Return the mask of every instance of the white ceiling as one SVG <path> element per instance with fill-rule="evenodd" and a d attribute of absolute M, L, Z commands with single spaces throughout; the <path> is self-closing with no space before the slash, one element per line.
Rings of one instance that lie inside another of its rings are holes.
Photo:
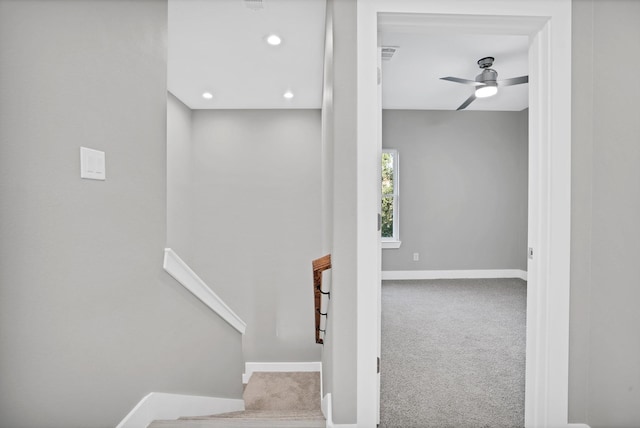
<path fill-rule="evenodd" d="M 250 9 L 245 5 L 257 1 L 233 0 L 169 0 L 168 19 L 168 90 L 192 109 L 320 108 L 322 97 L 324 45 L 325 0 L 262 0 L 263 9 Z M 278 34 L 283 40 L 280 46 L 271 46 L 266 43 L 266 37 L 273 33 Z M 283 99 L 283 94 L 289 89 L 295 94 L 292 100 Z M 201 94 L 208 90 L 214 97 L 210 100 L 203 99 Z"/>
<path fill-rule="evenodd" d="M 324 38 L 325 0 L 262 0 L 262 9 L 250 9 L 247 4 L 259 4 L 261 0 L 169 0 L 168 73 L 168 90 L 193 109 L 321 108 Z M 382 45 L 400 47 L 391 61 L 382 63 L 383 87 L 383 107 L 390 109 L 416 109 L 455 110 L 473 91 L 471 86 L 440 80 L 439 77 L 452 76 L 473 80 L 480 71 L 475 61 L 486 56 L 495 56 L 494 69 L 499 72 L 498 80 L 528 74 L 528 40 L 525 36 L 459 35 L 444 35 L 421 33 L 383 32 L 381 36 Z M 502 88 L 495 97 L 475 100 L 466 110 L 522 110 L 528 106 L 528 84 Z M 273 33 L 283 38 L 282 44 L 274 47 L 265 43 L 266 36 Z M 289 89 L 294 93 L 294 99 L 286 100 L 282 95 Z M 210 101 L 201 97 L 206 90 L 214 96 Z"/>
<path fill-rule="evenodd" d="M 439 79 L 443 77 L 450 76 L 473 80 L 481 71 L 476 61 L 484 57 L 491 56 L 495 58 L 493 67 L 498 73 L 498 80 L 528 75 L 528 40 L 527 36 L 481 35 L 447 35 L 396 33 L 383 33 L 381 37 L 383 46 L 399 46 L 391 61 L 382 61 L 383 91 L 383 108 L 398 109 L 456 110 L 473 92 L 473 87 Z M 474 101 L 466 110 L 520 111 L 528 107 L 528 84 L 500 88 L 495 96 Z"/>

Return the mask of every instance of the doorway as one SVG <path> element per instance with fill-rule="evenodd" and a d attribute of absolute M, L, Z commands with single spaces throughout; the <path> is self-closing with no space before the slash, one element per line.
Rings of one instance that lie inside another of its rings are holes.
<path fill-rule="evenodd" d="M 527 230 L 527 111 L 485 111 L 385 110 L 383 114 L 384 142 L 398 148 L 400 164 L 401 248 L 383 250 L 382 322 L 381 327 L 381 426 L 523 426 L 525 353 L 526 282 L 509 276 L 525 277 Z"/>
<path fill-rule="evenodd" d="M 358 376 L 358 425 L 368 426 L 377 423 L 378 394 L 375 358 L 379 341 L 380 244 L 373 217 L 369 213 L 378 211 L 378 189 L 374 188 L 381 149 L 379 138 L 379 105 L 377 101 L 377 32 L 384 26 L 411 26 L 428 31 L 459 31 L 462 27 L 478 33 L 526 35 L 530 37 L 529 188 L 529 220 L 528 243 L 531 255 L 528 261 L 529 292 L 527 299 L 527 351 L 525 405 L 525 426 L 567 426 L 568 383 L 569 241 L 570 206 L 570 20 L 570 1 L 541 4 L 532 0 L 516 2 L 500 1 L 456 4 L 437 0 L 421 2 L 380 0 L 373 2 L 359 2 L 358 9 L 358 162 L 362 167 L 358 169 Z M 552 18 L 554 22 L 553 30 L 548 23 Z"/>
<path fill-rule="evenodd" d="M 524 426 L 525 327 L 526 307 L 528 154 L 528 85 L 501 86 L 491 98 L 479 98 L 465 106 L 475 87 L 441 78 L 448 76 L 471 79 L 482 72 L 476 60 L 490 56 L 495 60 L 489 67 L 499 81 L 528 76 L 528 36 L 416 33 L 409 29 L 401 33 L 380 31 L 381 63 L 383 175 L 382 270 L 381 379 L 380 426 Z M 386 151 L 392 152 L 394 163 L 386 162 Z"/>

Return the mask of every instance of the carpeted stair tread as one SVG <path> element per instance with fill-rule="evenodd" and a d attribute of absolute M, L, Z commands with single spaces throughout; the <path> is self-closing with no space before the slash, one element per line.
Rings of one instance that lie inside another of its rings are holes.
<path fill-rule="evenodd" d="M 179 420 L 155 421 L 147 427 L 150 428 L 216 428 L 220 427 L 237 428 L 324 428 L 327 422 L 323 419 L 298 419 L 286 420 L 263 418 L 252 419 L 236 418 L 216 418 L 218 419 L 194 420 Z"/>
<path fill-rule="evenodd" d="M 244 411 L 240 411 L 204 416 L 183 417 L 179 420 L 201 420 L 225 418 L 266 419 L 279 419 L 283 420 L 308 419 L 320 419 L 325 420 L 321 412 L 316 410 L 308 411 L 303 410 L 299 411 L 264 410 L 246 410 Z"/>
<path fill-rule="evenodd" d="M 254 372 L 244 392 L 243 396 L 246 410 L 320 410 L 320 372 Z"/>
<path fill-rule="evenodd" d="M 205 416 L 195 416 L 183 417 L 176 420 L 156 420 L 147 428 L 214 428 L 218 427 L 239 428 L 316 428 L 325 427 L 326 421 L 321 411 L 320 396 L 320 372 L 254 372 L 244 391 L 243 395 L 246 410 Z"/>

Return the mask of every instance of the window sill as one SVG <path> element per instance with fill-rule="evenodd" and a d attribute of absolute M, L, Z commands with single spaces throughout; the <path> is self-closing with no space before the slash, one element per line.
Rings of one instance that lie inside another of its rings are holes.
<path fill-rule="evenodd" d="M 382 247 L 382 249 L 395 249 L 400 248 L 401 244 L 401 241 L 381 241 Z"/>

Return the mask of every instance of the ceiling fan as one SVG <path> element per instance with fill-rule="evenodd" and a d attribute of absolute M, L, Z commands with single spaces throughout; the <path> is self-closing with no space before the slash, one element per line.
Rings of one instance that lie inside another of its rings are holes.
<path fill-rule="evenodd" d="M 484 57 L 477 61 L 478 65 L 483 72 L 476 76 L 475 81 L 450 76 L 439 78 L 442 80 L 446 80 L 458 83 L 475 86 L 476 88 L 473 94 L 456 109 L 462 110 L 469 106 L 477 98 L 483 98 L 495 95 L 498 91 L 498 87 L 518 85 L 519 84 L 528 83 L 528 76 L 523 76 L 497 81 L 498 72 L 491 68 L 495 59 L 492 57 Z"/>

